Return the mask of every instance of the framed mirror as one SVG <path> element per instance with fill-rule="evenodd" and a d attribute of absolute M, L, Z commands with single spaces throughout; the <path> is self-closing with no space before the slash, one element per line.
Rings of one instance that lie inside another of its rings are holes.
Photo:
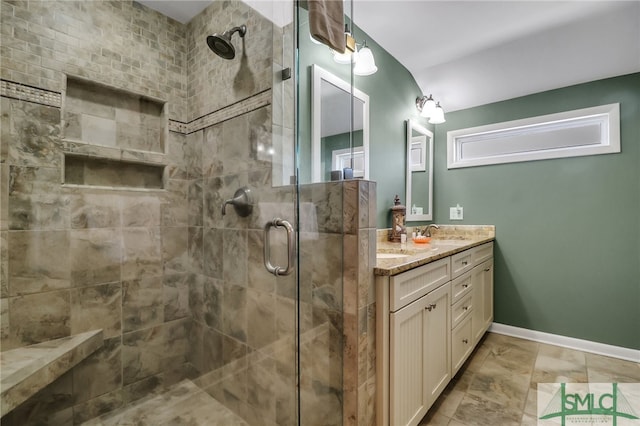
<path fill-rule="evenodd" d="M 407 208 L 406 221 L 426 221 L 433 220 L 433 133 L 421 125 L 410 119 L 406 123 L 406 204 Z"/>
<path fill-rule="evenodd" d="M 322 182 L 331 180 L 333 171 L 341 171 L 346 167 L 353 168 L 353 178 L 369 179 L 369 95 L 353 87 L 353 98 L 350 84 L 315 64 L 312 67 L 312 120 L 311 127 L 312 149 L 312 182 Z M 353 124 L 351 117 L 351 110 L 353 106 Z"/>

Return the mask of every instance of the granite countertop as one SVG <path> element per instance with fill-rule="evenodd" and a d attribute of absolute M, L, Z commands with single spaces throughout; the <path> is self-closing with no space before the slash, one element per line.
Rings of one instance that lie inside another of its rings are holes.
<path fill-rule="evenodd" d="M 1 412 L 3 415 L 9 412 L 66 372 L 103 345 L 103 330 L 95 330 L 63 338 L 1 352 L 0 357 Z"/>
<path fill-rule="evenodd" d="M 379 237 L 376 252 L 386 254 L 406 254 L 406 257 L 386 258 L 377 258 L 374 270 L 375 275 L 384 276 L 393 276 L 412 269 L 494 240 L 496 235 L 494 226 L 473 227 L 467 226 L 441 226 L 442 229 L 434 230 L 432 240 L 427 244 L 419 244 L 409 241 L 405 244 L 386 241 Z"/>

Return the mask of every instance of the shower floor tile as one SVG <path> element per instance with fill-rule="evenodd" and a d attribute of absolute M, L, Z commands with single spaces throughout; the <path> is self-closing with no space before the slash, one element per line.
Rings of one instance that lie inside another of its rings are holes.
<path fill-rule="evenodd" d="M 166 425 L 177 426 L 182 425 L 233 426 L 250 426 L 246 422 L 198 387 L 192 381 L 185 380 L 168 389 L 165 393 L 138 402 L 84 423 L 82 425 L 109 426 L 115 425 L 122 426 L 136 425 L 143 426 L 153 426 Z"/>

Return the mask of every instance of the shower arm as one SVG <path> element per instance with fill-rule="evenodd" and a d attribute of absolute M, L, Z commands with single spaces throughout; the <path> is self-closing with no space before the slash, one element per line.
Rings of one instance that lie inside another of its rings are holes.
<path fill-rule="evenodd" d="M 243 39 L 246 33 L 246 25 L 242 25 L 233 28 L 225 32 L 224 34 L 228 34 L 229 39 L 231 39 L 231 38 L 235 32 L 239 32 L 240 37 Z"/>

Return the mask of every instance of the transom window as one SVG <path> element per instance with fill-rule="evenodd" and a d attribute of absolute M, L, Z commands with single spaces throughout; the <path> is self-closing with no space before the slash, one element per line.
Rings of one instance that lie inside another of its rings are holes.
<path fill-rule="evenodd" d="M 447 132 L 448 169 L 456 168 L 557 158 L 614 153 L 620 152 L 619 117 L 619 103 L 594 107 L 506 122 Z"/>

